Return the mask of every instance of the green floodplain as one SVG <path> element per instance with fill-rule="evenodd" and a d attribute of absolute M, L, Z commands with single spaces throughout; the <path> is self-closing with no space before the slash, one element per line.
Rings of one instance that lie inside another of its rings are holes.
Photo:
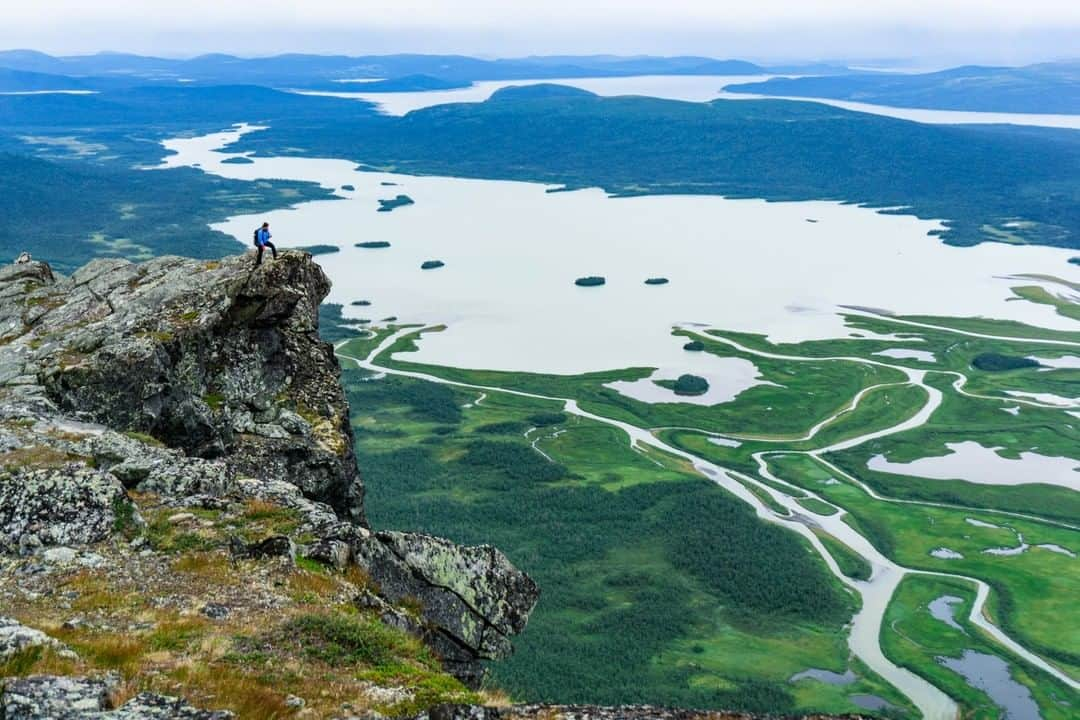
<path fill-rule="evenodd" d="M 1065 409 L 1009 396 L 1008 391 L 1076 397 L 1080 370 L 993 361 L 987 371 L 972 363 L 981 356 L 1056 358 L 1080 352 L 1080 336 L 982 319 L 886 317 L 852 313 L 845 318 L 855 333 L 899 334 L 902 340 L 851 338 L 775 346 L 760 336 L 720 331 L 672 331 L 706 353 L 751 360 L 766 381 L 717 406 L 643 403 L 621 395 L 603 383 L 648 377 L 651 367 L 569 376 L 458 369 L 411 363 L 408 354 L 431 328 L 408 329 L 371 360 L 382 369 L 423 373 L 479 390 L 389 374 L 378 380 L 347 358 L 366 358 L 402 328 L 378 327 L 340 346 L 361 467 L 365 468 L 374 525 L 433 532 L 467 543 L 491 542 L 535 577 L 545 592 L 512 658 L 492 665 L 495 681 L 518 698 L 567 702 L 641 702 L 783 712 L 858 712 L 897 717 L 919 716 L 907 699 L 850 654 L 846 627 L 861 600 L 828 571 L 822 557 L 800 535 L 757 519 L 749 506 L 693 470 L 687 460 L 650 448 L 632 448 L 620 429 L 565 412 L 561 402 L 499 392 L 497 388 L 577 401 L 582 410 L 647 429 L 670 445 L 740 474 L 748 488 L 774 510 L 783 511 L 767 490 L 781 488 L 810 515 L 838 514 L 889 559 L 912 570 L 890 600 L 879 643 L 890 660 L 927 679 L 960 704 L 964 718 L 997 718 L 1003 712 L 995 700 L 942 663 L 969 650 L 1000 657 L 1046 719 L 1076 717 L 1080 698 L 1073 688 L 1015 654 L 966 619 L 975 596 L 974 578 L 990 585 L 985 616 L 1013 639 L 1074 680 L 1080 673 L 1080 560 L 1080 492 L 1047 484 L 989 485 L 871 471 L 866 463 L 878 454 L 897 464 L 950 453 L 948 444 L 975 441 L 1013 460 L 1023 453 L 1078 458 L 1080 422 Z M 869 563 L 839 540 L 816 528 L 815 533 L 844 576 L 867 580 Z M 938 391 L 941 403 L 924 424 L 832 452 L 816 451 L 898 424 L 916 415 Z M 955 614 L 960 631 L 931 615 L 928 604 L 944 595 L 960 598 Z M 810 668 L 852 674 L 848 685 L 792 676 Z M 934 361 L 880 357 L 879 351 L 914 345 Z M 887 701 L 885 709 L 867 711 L 854 702 L 866 694 Z M 1017 547 L 1021 534 L 1029 549 L 1012 555 L 987 554 L 985 549 Z M 906 369 L 926 371 L 921 384 L 910 382 Z M 946 560 L 931 553 L 945 547 L 961 556 Z M 972 337 L 977 332 L 1006 339 Z"/>

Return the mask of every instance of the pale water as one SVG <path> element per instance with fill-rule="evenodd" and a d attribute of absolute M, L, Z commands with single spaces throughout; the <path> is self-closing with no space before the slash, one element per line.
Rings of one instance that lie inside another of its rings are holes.
<path fill-rule="evenodd" d="M 935 479 L 954 479 L 989 485 L 1017 485 L 1035 483 L 1051 484 L 1080 491 L 1080 462 L 1071 458 L 1046 456 L 1031 452 L 1022 452 L 1018 459 L 1003 458 L 992 448 L 988 448 L 974 441 L 965 441 L 958 443 L 947 443 L 948 455 L 921 458 L 908 463 L 892 463 L 881 454 L 871 457 L 867 464 L 870 470 Z"/>
<path fill-rule="evenodd" d="M 213 152 L 240 136 L 241 130 L 170 141 L 166 166 L 200 165 L 205 172 L 238 179 L 279 178 L 315 181 L 330 189 L 352 184 L 356 191 L 336 191 L 344 200 L 316 201 L 262 215 L 235 217 L 215 226 L 247 244 L 256 224 L 268 220 L 280 247 L 333 243 L 343 251 L 318 258 L 334 282 L 329 300 L 344 305 L 346 317 L 373 319 L 396 315 L 404 323 L 447 324 L 447 331 L 429 334 L 412 358 L 422 362 L 472 368 L 571 373 L 639 366 L 704 375 L 734 368 L 707 354 L 682 351 L 685 339 L 669 335 L 674 324 L 696 322 L 732 330 L 763 333 L 780 342 L 861 335 L 844 326 L 839 305 L 862 305 L 909 313 L 999 317 L 1062 330 L 1075 330 L 1075 323 L 1043 305 L 1011 301 L 1011 273 L 1054 275 L 1080 280 L 1080 269 L 1067 263 L 1071 250 L 991 243 L 969 248 L 950 247 L 930 234 L 940 223 L 832 202 L 773 203 L 708 196 L 657 196 L 611 199 L 598 189 L 550 193 L 540 184 L 359 172 L 353 162 L 326 159 L 255 158 L 252 164 L 221 164 L 230 154 Z M 405 192 L 417 203 L 386 213 L 376 212 L 378 199 Z M 573 280 L 589 274 L 608 278 L 604 287 L 578 288 Z M 391 241 L 391 249 L 369 250 L 352 247 L 357 241 Z M 447 263 L 437 271 L 420 271 L 420 263 L 433 258 Z M 645 278 L 670 277 L 669 285 L 645 286 Z M 349 307 L 351 300 L 371 299 L 371 307 Z"/>
<path fill-rule="evenodd" d="M 912 359 L 930 363 L 937 362 L 934 353 L 928 351 L 903 348 L 891 348 L 874 353 L 874 355 L 896 359 Z"/>
<path fill-rule="evenodd" d="M 503 81 L 479 81 L 468 87 L 450 90 L 391 93 L 373 93 L 360 91 L 294 91 L 303 94 L 351 98 L 375 103 L 382 112 L 392 115 L 403 115 L 414 110 L 443 104 L 484 102 L 497 91 L 509 86 L 524 86 L 546 83 L 558 84 L 583 89 L 601 96 L 636 95 L 694 102 L 705 102 L 718 99 L 742 100 L 755 99 L 779 99 L 820 103 L 849 110 L 931 124 L 1009 124 L 1080 129 L 1080 115 L 960 111 L 905 108 L 822 98 L 791 97 L 775 98 L 751 94 L 726 92 L 724 88 L 731 85 L 764 81 L 776 75 L 747 75 L 737 76 L 714 75 L 710 76 L 645 76 L 594 78 L 525 79 Z"/>

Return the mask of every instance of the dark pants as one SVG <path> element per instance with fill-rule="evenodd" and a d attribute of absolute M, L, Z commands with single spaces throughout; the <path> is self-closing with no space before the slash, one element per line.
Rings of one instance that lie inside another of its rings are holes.
<path fill-rule="evenodd" d="M 276 248 L 273 243 L 269 241 L 265 241 L 262 245 L 258 246 L 257 251 L 257 257 L 255 265 L 257 266 L 261 264 L 263 256 L 263 252 L 266 247 L 269 247 L 275 260 L 277 259 L 277 255 Z"/>

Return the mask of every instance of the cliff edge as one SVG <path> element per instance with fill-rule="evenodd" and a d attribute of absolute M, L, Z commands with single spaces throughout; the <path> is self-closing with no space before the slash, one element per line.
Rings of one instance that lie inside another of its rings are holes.
<path fill-rule="evenodd" d="M 492 546 L 464 547 L 428 535 L 371 531 L 365 522 L 363 483 L 356 467 L 348 408 L 332 348 L 318 337 L 318 306 L 330 288 L 328 279 L 307 253 L 288 252 L 256 269 L 244 256 L 207 261 L 164 256 L 141 264 L 100 259 L 63 278 L 41 262 L 0 267 L 0 616 L 0 677 L 10 677 L 0 701 L 0 717 L 49 716 L 54 698 L 86 692 L 112 709 L 133 701 L 145 713 L 115 717 L 183 717 L 179 695 L 205 707 L 230 707 L 246 717 L 330 717 L 329 706 L 404 713 L 442 702 L 481 702 L 482 662 L 511 653 L 510 638 L 523 629 L 539 593 L 535 584 Z M 16 700 L 38 709 L 20 716 Z"/>

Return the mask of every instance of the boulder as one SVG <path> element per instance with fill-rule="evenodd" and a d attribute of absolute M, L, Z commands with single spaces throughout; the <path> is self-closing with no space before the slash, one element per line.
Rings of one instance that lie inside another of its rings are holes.
<path fill-rule="evenodd" d="M 112 474 L 72 463 L 59 468 L 17 469 L 13 472 L 0 472 L 0 552 L 26 554 L 47 546 L 73 546 L 90 544 L 108 537 L 124 514 L 133 519 L 136 515 L 122 484 Z"/>
<path fill-rule="evenodd" d="M 490 546 L 458 546 L 444 539 L 416 533 L 381 532 L 356 537 L 353 546 L 354 561 L 367 571 L 383 598 L 393 603 L 407 599 L 419 601 L 421 618 L 438 633 L 428 638 L 448 669 L 466 682 L 475 683 L 482 677 L 480 661 L 506 657 L 512 650 L 509 638 L 524 629 L 529 613 L 538 599 L 539 589 L 529 576 L 516 569 L 502 553 Z"/>

